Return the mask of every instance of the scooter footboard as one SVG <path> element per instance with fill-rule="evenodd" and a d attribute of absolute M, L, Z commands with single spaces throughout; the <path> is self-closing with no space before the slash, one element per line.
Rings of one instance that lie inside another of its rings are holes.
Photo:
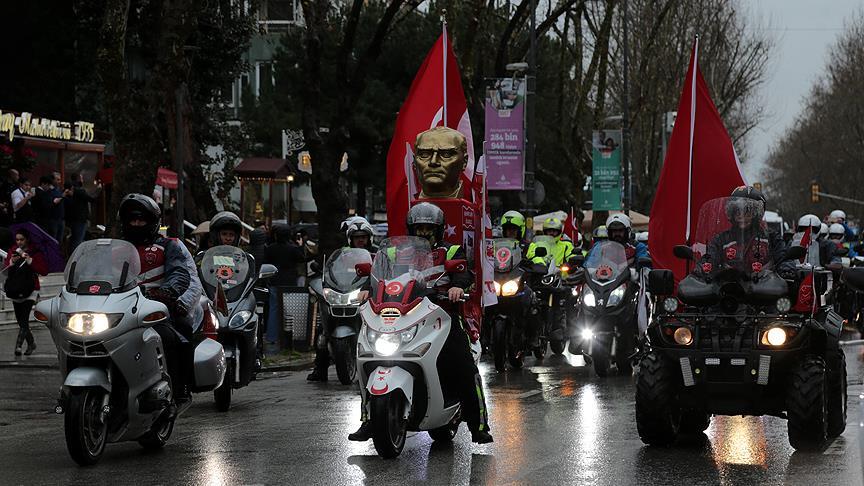
<path fill-rule="evenodd" d="M 378 366 L 369 376 L 366 387 L 367 392 L 372 396 L 380 396 L 392 393 L 397 390 L 401 390 L 410 405 L 412 404 L 414 379 L 410 373 L 402 368 L 397 366 L 393 367 L 388 367 Z"/>

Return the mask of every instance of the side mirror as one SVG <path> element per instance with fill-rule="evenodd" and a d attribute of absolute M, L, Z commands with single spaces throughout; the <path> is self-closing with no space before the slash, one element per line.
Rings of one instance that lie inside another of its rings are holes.
<path fill-rule="evenodd" d="M 271 264 L 262 264 L 259 274 L 259 279 L 265 279 L 270 278 L 274 276 L 278 273 L 278 268 Z"/>
<path fill-rule="evenodd" d="M 674 294 L 674 275 L 671 270 L 663 269 L 657 269 L 649 271 L 648 280 L 648 290 L 654 295 L 666 296 Z"/>
<path fill-rule="evenodd" d="M 547 256 L 547 252 L 546 248 L 542 247 L 536 247 L 534 253 L 536 257 L 543 257 Z"/>
<path fill-rule="evenodd" d="M 359 263 L 355 265 L 355 270 L 358 277 L 366 277 L 371 275 L 372 264 L 367 262 L 368 263 Z"/>
<path fill-rule="evenodd" d="M 785 256 L 785 260 L 795 260 L 800 259 L 806 256 L 807 251 L 804 247 L 798 246 L 792 246 L 787 249 Z"/>
<path fill-rule="evenodd" d="M 463 259 L 457 260 L 449 260 L 445 262 L 445 273 L 461 273 L 467 271 L 467 261 Z"/>
<path fill-rule="evenodd" d="M 673 255 L 680 259 L 692 260 L 694 256 L 692 249 L 686 245 L 676 245 L 673 249 Z"/>

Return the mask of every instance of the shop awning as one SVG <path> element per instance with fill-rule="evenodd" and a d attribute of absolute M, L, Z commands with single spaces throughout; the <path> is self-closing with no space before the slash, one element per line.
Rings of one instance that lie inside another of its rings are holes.
<path fill-rule="evenodd" d="M 178 189 L 178 180 L 177 173 L 166 168 L 159 167 L 157 171 L 156 184 L 162 187 L 169 189 Z"/>
<path fill-rule="evenodd" d="M 234 169 L 235 176 L 241 179 L 270 179 L 277 180 L 287 178 L 292 172 L 285 159 L 271 158 L 245 158 Z"/>

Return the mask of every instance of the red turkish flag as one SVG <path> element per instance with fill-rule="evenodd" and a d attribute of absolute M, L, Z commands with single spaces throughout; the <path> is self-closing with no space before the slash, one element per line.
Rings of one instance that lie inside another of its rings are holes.
<path fill-rule="evenodd" d="M 472 182 L 474 178 L 474 152 L 466 101 L 456 58 L 445 30 L 428 54 L 417 73 L 398 115 L 393 138 L 387 156 L 387 167 L 386 194 L 388 221 L 388 231 L 390 236 L 406 234 L 405 222 L 410 200 L 414 198 L 419 190 L 413 168 L 413 147 L 418 134 L 433 127 L 445 125 L 458 130 L 467 137 L 469 158 L 463 179 L 465 199 L 472 199 Z M 446 104 L 445 99 L 445 78 L 446 82 Z M 443 116 L 446 111 L 446 122 Z"/>
<path fill-rule="evenodd" d="M 650 214 L 649 241 L 654 268 L 672 269 L 678 281 L 687 275 L 684 263 L 673 255 L 673 246 L 692 243 L 701 206 L 707 201 L 721 197 L 728 197 L 735 188 L 745 184 L 739 161 L 727 131 L 713 102 L 710 97 L 708 87 L 698 68 L 698 37 L 693 46 L 691 58 L 678 108 L 677 117 L 670 139 L 656 194 Z"/>
<path fill-rule="evenodd" d="M 570 212 L 564 223 L 563 233 L 570 238 L 574 245 L 578 245 L 580 238 L 578 234 L 578 226 L 579 226 L 575 220 L 574 211 L 572 206 Z"/>

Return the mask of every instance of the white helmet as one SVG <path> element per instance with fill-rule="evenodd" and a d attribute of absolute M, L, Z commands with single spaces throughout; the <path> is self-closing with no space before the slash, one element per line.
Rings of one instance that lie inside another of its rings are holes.
<path fill-rule="evenodd" d="M 804 231 L 804 229 L 809 227 L 814 228 L 818 231 L 821 227 L 822 221 L 815 215 L 811 214 L 807 214 L 798 219 L 797 231 L 800 232 Z"/>
<path fill-rule="evenodd" d="M 643 231 L 645 232 L 640 232 L 636 234 L 636 240 L 637 242 L 646 243 L 648 242 L 649 234 L 647 231 Z"/>
<path fill-rule="evenodd" d="M 369 238 L 369 243 L 372 243 L 374 232 L 372 225 L 363 217 L 356 216 L 348 219 L 351 221 L 349 223 L 346 219 L 347 227 L 345 231 L 348 244 L 351 245 L 353 236 L 363 234 L 367 235 Z"/>
<path fill-rule="evenodd" d="M 631 222 L 630 218 L 626 215 L 622 213 L 617 213 L 609 216 L 606 221 L 605 225 L 607 229 L 611 229 L 610 226 L 614 223 L 618 223 L 623 224 L 629 231 L 631 228 Z"/>
<path fill-rule="evenodd" d="M 845 229 L 843 225 L 838 223 L 832 223 L 829 228 L 829 238 L 834 239 L 835 236 L 839 236 L 842 240 L 845 236 Z"/>
<path fill-rule="evenodd" d="M 829 218 L 832 221 L 836 222 L 845 221 L 846 217 L 846 213 L 842 210 L 835 210 L 830 213 Z"/>
<path fill-rule="evenodd" d="M 823 239 L 828 236 L 829 232 L 829 228 L 827 224 L 821 222 L 819 231 L 818 236 L 819 239 Z"/>

